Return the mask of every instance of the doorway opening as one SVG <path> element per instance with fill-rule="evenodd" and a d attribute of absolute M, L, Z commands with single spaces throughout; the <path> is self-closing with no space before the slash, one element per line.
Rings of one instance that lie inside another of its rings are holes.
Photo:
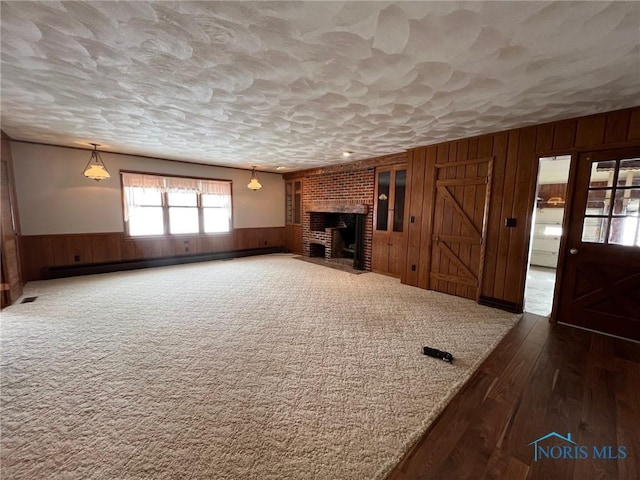
<path fill-rule="evenodd" d="M 561 156 L 541 157 L 539 161 L 536 202 L 534 213 L 530 240 L 531 244 L 526 284 L 524 311 L 548 317 L 552 309 L 555 288 L 560 242 L 563 232 L 562 228 L 564 218 L 567 187 L 571 158 L 570 154 Z"/>

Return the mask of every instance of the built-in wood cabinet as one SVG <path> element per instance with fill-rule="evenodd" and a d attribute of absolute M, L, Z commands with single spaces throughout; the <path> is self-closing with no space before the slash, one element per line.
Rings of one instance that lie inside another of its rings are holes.
<path fill-rule="evenodd" d="M 380 167 L 376 169 L 375 182 L 374 215 L 372 256 L 372 268 L 374 272 L 400 277 L 404 267 L 406 250 L 406 234 L 405 215 L 407 176 L 407 168 L 405 163 L 391 166 Z"/>
<path fill-rule="evenodd" d="M 290 252 L 301 255 L 303 251 L 302 218 L 302 194 L 303 182 L 301 178 L 294 178 L 286 181 L 285 186 L 285 200 L 286 222 L 285 232 L 286 236 L 286 247 Z"/>

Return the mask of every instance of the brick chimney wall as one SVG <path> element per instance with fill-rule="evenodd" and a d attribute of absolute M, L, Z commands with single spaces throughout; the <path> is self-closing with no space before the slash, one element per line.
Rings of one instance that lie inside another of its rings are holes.
<path fill-rule="evenodd" d="M 364 270 L 371 270 L 373 219 L 373 205 L 375 186 L 375 168 L 365 170 L 334 173 L 305 177 L 303 185 L 303 216 L 302 220 L 303 238 L 303 252 L 306 257 L 310 255 L 310 242 L 313 237 L 310 224 L 311 220 L 310 213 L 306 210 L 306 206 L 317 203 L 354 204 L 364 204 L 369 205 L 369 211 L 366 217 L 364 235 Z"/>

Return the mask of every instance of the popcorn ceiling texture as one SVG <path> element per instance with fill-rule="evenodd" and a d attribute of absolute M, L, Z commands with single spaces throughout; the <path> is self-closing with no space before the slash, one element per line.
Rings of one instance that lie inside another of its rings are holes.
<path fill-rule="evenodd" d="M 98 142 L 107 150 L 223 165 L 304 168 L 341 162 L 341 150 L 354 150 L 353 159 L 372 157 L 440 141 L 637 105 L 640 100 L 640 2 L 472 2 L 467 4 L 440 2 L 2 2 L 2 127 L 12 138 L 72 146 Z"/>

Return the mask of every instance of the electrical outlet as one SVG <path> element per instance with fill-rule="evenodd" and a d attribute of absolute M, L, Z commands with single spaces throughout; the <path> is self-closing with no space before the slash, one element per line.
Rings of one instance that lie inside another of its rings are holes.
<path fill-rule="evenodd" d="M 77 262 L 81 261 L 80 260 L 80 255 L 75 255 L 74 257 L 74 261 Z"/>

